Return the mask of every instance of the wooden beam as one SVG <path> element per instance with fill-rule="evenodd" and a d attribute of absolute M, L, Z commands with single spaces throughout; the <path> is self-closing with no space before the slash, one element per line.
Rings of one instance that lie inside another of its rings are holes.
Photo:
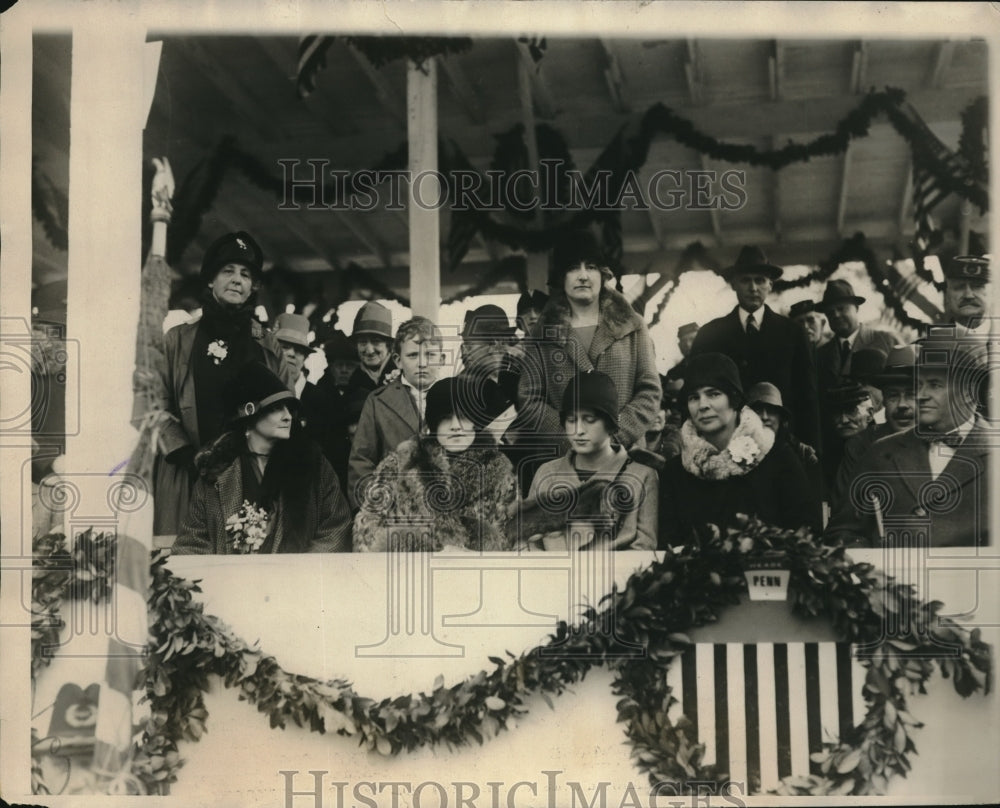
<path fill-rule="evenodd" d="M 684 67 L 691 103 L 695 106 L 700 106 L 704 103 L 701 72 L 698 50 L 696 40 L 688 39 L 686 43 L 687 57 Z"/>
<path fill-rule="evenodd" d="M 476 124 L 483 125 L 487 123 L 487 116 L 484 110 L 484 106 L 478 94 L 454 57 L 437 56 L 437 60 L 440 70 L 444 73 L 452 93 L 471 121 Z"/>
<path fill-rule="evenodd" d="M 346 227 L 353 235 L 369 252 L 378 257 L 384 266 L 391 266 L 390 251 L 358 213 L 336 209 L 333 212 L 338 221 Z"/>
<path fill-rule="evenodd" d="M 848 141 L 847 147 L 843 155 L 842 162 L 841 179 L 837 213 L 836 226 L 837 232 L 842 236 L 846 235 L 844 231 L 844 225 L 845 221 L 849 188 L 849 177 L 851 165 L 851 156 L 853 145 L 853 141 Z"/>
<path fill-rule="evenodd" d="M 407 134 L 409 146 L 409 168 L 410 176 L 408 205 L 410 258 L 409 265 L 412 312 L 437 322 L 441 299 L 440 212 L 437 206 L 416 204 L 417 189 L 412 178 L 429 174 L 433 182 L 438 168 L 437 63 L 428 59 L 423 69 L 409 60 L 407 67 Z"/>
<path fill-rule="evenodd" d="M 769 59 L 769 75 L 771 99 L 774 103 L 783 99 L 784 87 L 785 57 L 784 48 L 779 40 L 775 40 L 772 44 L 773 52 Z"/>
<path fill-rule="evenodd" d="M 659 211 L 655 205 L 650 205 L 647 212 L 649 219 L 652 232 L 657 243 L 661 246 L 664 244 L 664 232 L 659 217 Z"/>
<path fill-rule="evenodd" d="M 941 89 L 944 85 L 944 79 L 950 67 L 954 54 L 956 43 L 952 41 L 946 41 L 939 44 L 932 68 L 929 74 L 927 85 L 929 89 Z"/>
<path fill-rule="evenodd" d="M 534 95 L 534 85 L 531 78 L 531 68 L 524 58 L 520 58 L 517 65 L 518 73 L 518 84 L 522 123 L 525 131 L 525 142 L 528 153 L 529 170 L 537 171 L 539 167 L 539 154 L 536 134 Z M 538 190 L 536 185 L 536 200 Z M 532 215 L 533 220 L 538 218 Z"/>
<path fill-rule="evenodd" d="M 614 43 L 601 37 L 600 42 L 605 58 L 605 66 L 604 73 L 614 109 L 620 114 L 627 114 L 632 110 L 628 100 L 626 82 L 621 70 L 617 53 Z"/>
<path fill-rule="evenodd" d="M 855 95 L 867 92 L 867 84 L 869 52 L 867 42 L 861 40 L 857 44 L 852 57 L 852 72 L 850 93 Z"/>
<path fill-rule="evenodd" d="M 393 119 L 405 125 L 407 120 L 406 113 L 406 106 L 397 94 L 385 77 L 370 61 L 366 55 L 348 43 L 347 49 L 374 88 L 378 99 L 380 103 Z"/>
<path fill-rule="evenodd" d="M 287 140 L 287 134 L 275 122 L 273 117 L 260 114 L 261 101 L 242 84 L 225 66 L 223 61 L 209 54 L 203 44 L 195 37 L 182 37 L 173 41 L 178 49 L 192 65 L 197 67 L 200 74 L 213 86 L 225 100 L 225 103 L 241 118 L 241 134 L 248 130 L 258 139 L 271 142 L 282 142 Z"/>
<path fill-rule="evenodd" d="M 526 70 L 530 80 L 532 98 L 537 115 L 544 119 L 551 119 L 555 117 L 555 106 L 543 72 L 543 67 L 541 63 L 536 64 L 532 58 L 527 44 L 522 42 L 516 42 L 521 63 Z"/>

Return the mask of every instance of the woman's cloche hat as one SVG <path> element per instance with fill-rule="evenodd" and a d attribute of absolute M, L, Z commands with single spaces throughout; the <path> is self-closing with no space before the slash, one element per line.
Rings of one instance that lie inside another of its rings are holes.
<path fill-rule="evenodd" d="M 295 396 L 275 374 L 264 363 L 252 362 L 242 366 L 231 380 L 224 385 L 223 398 L 227 415 L 236 423 L 259 416 L 272 406 L 280 402 L 285 402 L 293 409 L 299 404 Z"/>

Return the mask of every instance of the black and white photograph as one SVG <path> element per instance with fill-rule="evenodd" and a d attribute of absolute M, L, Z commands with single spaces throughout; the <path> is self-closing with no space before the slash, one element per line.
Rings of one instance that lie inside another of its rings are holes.
<path fill-rule="evenodd" d="M 1000 332 L 993 280 L 995 90 L 1000 29 L 996 4 L 661 2 L 185 2 L 15 0 L 0 16 L 0 520 L 0 794 L 6 803 L 54 806 L 167 797 L 185 805 L 375 808 L 638 808 L 794 804 L 988 804 L 1000 793 L 1000 710 L 993 663 L 1000 634 L 998 523 Z"/>

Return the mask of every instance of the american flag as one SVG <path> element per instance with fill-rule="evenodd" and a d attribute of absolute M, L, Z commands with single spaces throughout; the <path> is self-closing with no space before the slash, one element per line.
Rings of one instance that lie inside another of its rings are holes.
<path fill-rule="evenodd" d="M 296 86 L 300 98 L 305 98 L 314 91 L 316 84 L 316 76 L 318 72 L 326 67 L 326 53 L 333 41 L 334 36 L 308 35 L 300 38 L 298 49 L 298 55 L 296 79 Z"/>
<path fill-rule="evenodd" d="M 809 755 L 823 750 L 823 743 L 837 740 L 863 721 L 867 710 L 862 691 L 867 671 L 854 656 L 852 645 L 832 642 L 798 643 L 719 644 L 699 643 L 688 649 L 668 671 L 667 680 L 678 700 L 668 715 L 675 721 L 683 713 L 697 728 L 698 741 L 705 744 L 705 763 L 716 763 L 731 781 L 746 783 L 746 793 L 760 793 L 777 788 L 783 778 L 818 773 L 818 766 Z"/>

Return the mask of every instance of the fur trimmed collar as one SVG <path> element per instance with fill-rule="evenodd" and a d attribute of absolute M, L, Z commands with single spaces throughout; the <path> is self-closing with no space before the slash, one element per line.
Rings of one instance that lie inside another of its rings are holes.
<path fill-rule="evenodd" d="M 745 475 L 759 464 L 774 445 L 775 435 L 771 430 L 764 426 L 758 415 L 746 405 L 740 412 L 737 426 L 727 447 L 721 452 L 698 434 L 691 420 L 686 420 L 680 429 L 681 459 L 684 469 L 700 479 L 719 480 Z"/>
<path fill-rule="evenodd" d="M 605 326 L 616 340 L 638 329 L 643 321 L 620 292 L 603 286 L 600 294 L 599 313 L 599 325 Z M 558 326 L 562 334 L 568 335 L 570 327 L 570 304 L 564 293 L 555 292 L 543 310 L 536 328 L 539 334 L 543 334 L 545 326 Z"/>
<path fill-rule="evenodd" d="M 397 448 L 400 469 L 412 468 L 426 472 L 447 472 L 454 473 L 461 469 L 471 468 L 480 469 L 490 463 L 500 454 L 496 444 L 487 436 L 480 435 L 474 444 L 460 454 L 450 455 L 432 435 L 404 441 Z"/>

